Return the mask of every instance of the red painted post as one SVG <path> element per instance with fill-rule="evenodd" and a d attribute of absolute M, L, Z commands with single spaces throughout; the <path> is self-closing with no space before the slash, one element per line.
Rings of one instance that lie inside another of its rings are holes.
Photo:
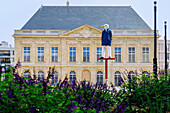
<path fill-rule="evenodd" d="M 107 86 L 108 84 L 108 60 L 106 58 L 105 63 L 105 82 Z"/>
<path fill-rule="evenodd" d="M 108 60 L 106 58 L 105 63 L 105 79 L 108 79 Z"/>
<path fill-rule="evenodd" d="M 115 60 L 115 58 L 101 58 L 103 59 L 98 58 L 97 60 L 105 60 L 105 80 L 106 86 L 108 83 L 108 60 Z"/>

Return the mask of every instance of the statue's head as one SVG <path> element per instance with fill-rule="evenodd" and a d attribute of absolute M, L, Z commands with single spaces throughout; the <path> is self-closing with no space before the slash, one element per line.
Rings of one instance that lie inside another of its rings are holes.
<path fill-rule="evenodd" d="M 107 24 L 102 25 L 104 26 L 100 26 L 102 27 L 106 30 L 109 29 L 109 25 Z"/>

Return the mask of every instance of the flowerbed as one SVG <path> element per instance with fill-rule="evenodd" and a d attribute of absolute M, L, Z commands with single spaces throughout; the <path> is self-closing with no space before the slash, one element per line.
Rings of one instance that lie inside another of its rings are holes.
<path fill-rule="evenodd" d="M 67 77 L 64 81 L 60 81 L 55 87 L 48 86 L 49 82 L 49 78 L 53 76 L 52 70 L 50 70 L 47 78 L 43 81 L 37 82 L 35 74 L 32 78 L 24 77 L 20 77 L 16 72 L 15 74 L 7 73 L 3 75 L 8 77 L 7 79 L 0 82 L 0 112 L 20 112 L 37 113 L 35 112 L 41 113 L 48 112 L 52 113 L 55 112 L 60 113 L 64 112 L 69 113 L 71 112 L 76 113 L 80 112 L 81 113 L 87 112 L 94 113 L 102 113 L 106 112 L 111 113 L 135 112 L 142 113 L 140 112 L 155 113 L 153 112 L 165 113 L 170 111 L 170 107 L 169 105 L 170 99 L 169 97 L 170 85 L 169 77 L 165 77 L 155 78 L 151 76 L 147 77 L 140 77 L 140 74 L 132 80 L 129 76 L 126 82 L 122 80 L 120 81 L 121 85 L 121 90 L 116 91 L 113 85 L 111 86 L 112 90 L 108 90 L 105 84 L 103 85 L 97 86 L 97 84 L 93 85 L 85 85 L 86 81 L 78 82 L 74 81 L 73 83 L 69 84 Z"/>

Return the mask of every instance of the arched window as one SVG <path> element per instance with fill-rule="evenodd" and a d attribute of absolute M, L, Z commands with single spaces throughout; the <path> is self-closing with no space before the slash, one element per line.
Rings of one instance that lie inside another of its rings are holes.
<path fill-rule="evenodd" d="M 39 71 L 38 74 L 38 80 L 43 81 L 44 79 L 44 72 L 43 71 Z"/>
<path fill-rule="evenodd" d="M 25 76 L 23 77 L 30 77 L 30 72 L 29 71 L 25 71 L 23 75 Z"/>
<path fill-rule="evenodd" d="M 25 76 L 23 77 L 26 77 L 31 78 L 30 73 L 29 71 L 25 71 L 23 75 Z M 28 82 L 28 80 L 25 81 Z"/>
<path fill-rule="evenodd" d="M 148 77 L 149 77 L 150 74 L 146 71 L 145 70 L 142 74 L 143 76 Z"/>
<path fill-rule="evenodd" d="M 56 71 L 54 71 L 54 73 L 52 77 L 52 81 L 51 85 L 52 85 L 56 86 L 58 82 L 58 72 Z"/>
<path fill-rule="evenodd" d="M 71 71 L 69 75 L 69 81 L 70 83 L 76 80 L 76 72 L 72 71 Z"/>
<path fill-rule="evenodd" d="M 103 72 L 102 71 L 98 71 L 97 74 L 97 85 L 103 84 Z"/>
<path fill-rule="evenodd" d="M 132 71 L 130 71 L 128 75 L 130 76 L 132 80 L 134 79 L 135 75 L 136 74 Z"/>
<path fill-rule="evenodd" d="M 121 73 L 118 71 L 116 71 L 115 74 L 115 86 L 119 86 L 119 83 L 121 79 Z"/>

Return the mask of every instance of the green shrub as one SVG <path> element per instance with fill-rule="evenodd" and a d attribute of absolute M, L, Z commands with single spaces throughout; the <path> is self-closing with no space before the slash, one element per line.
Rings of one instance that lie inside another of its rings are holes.
<path fill-rule="evenodd" d="M 170 99 L 170 87 L 169 74 L 167 79 L 165 76 L 160 77 L 159 79 L 155 78 L 152 76 L 145 76 L 139 75 L 133 79 L 130 78 L 130 76 L 128 76 L 127 82 L 123 82 L 121 87 L 122 89 L 121 91 L 120 89 L 119 95 L 121 99 L 119 101 L 117 106 L 114 110 L 114 112 L 116 112 L 121 111 L 120 106 L 126 106 L 125 111 L 131 113 L 129 112 L 148 113 L 168 113 L 170 110 L 170 105 L 169 107 Z M 141 76 L 143 77 L 140 77 Z"/>
<path fill-rule="evenodd" d="M 11 75 L 7 73 L 3 76 L 8 76 L 8 79 L 4 80 L 0 83 L 0 94 L 1 92 L 0 102 L 1 106 L 0 107 L 0 112 L 34 112 L 67 112 L 90 112 L 94 113 L 99 112 L 108 112 L 111 106 L 114 106 L 116 102 L 114 99 L 115 98 L 113 94 L 113 93 L 117 92 L 113 89 L 112 91 L 108 90 L 106 86 L 88 85 L 90 84 L 86 85 L 86 81 L 83 81 L 79 83 L 74 81 L 72 84 L 69 84 L 68 80 L 66 77 L 64 81 L 58 83 L 56 87 L 47 86 L 49 80 L 45 80 L 40 82 L 35 81 L 33 78 L 24 77 L 24 78 L 18 76 L 17 74 Z"/>
<path fill-rule="evenodd" d="M 86 81 L 78 82 L 74 81 L 70 84 L 67 77 L 64 81 L 59 81 L 59 83 L 54 87 L 49 86 L 49 80 L 53 75 L 53 69 L 50 68 L 47 79 L 39 82 L 36 80 L 36 76 L 34 73 L 33 78 L 29 77 L 20 77 L 14 70 L 14 75 L 10 70 L 10 73 L 5 73 L 6 79 L 0 82 L 0 112 L 22 112 L 35 113 L 37 112 L 42 113 L 47 112 L 54 113 L 52 112 L 63 113 L 69 113 L 71 112 L 76 113 L 80 112 L 81 113 L 87 112 L 94 113 L 106 113 L 104 112 L 121 113 L 125 112 L 129 113 L 132 112 L 145 113 L 143 112 L 150 113 L 168 113 L 170 110 L 169 102 L 170 100 L 169 96 L 170 86 L 169 75 L 167 78 L 163 76 L 158 79 L 151 76 L 147 76 L 147 77 L 139 75 L 132 80 L 129 75 L 126 81 L 121 80 L 120 84 L 122 89 L 117 92 L 113 86 L 108 88 L 105 84 L 98 86 L 97 84 L 91 85 L 93 84 L 86 84 L 85 85 Z M 18 67 L 20 66 L 18 63 Z"/>

